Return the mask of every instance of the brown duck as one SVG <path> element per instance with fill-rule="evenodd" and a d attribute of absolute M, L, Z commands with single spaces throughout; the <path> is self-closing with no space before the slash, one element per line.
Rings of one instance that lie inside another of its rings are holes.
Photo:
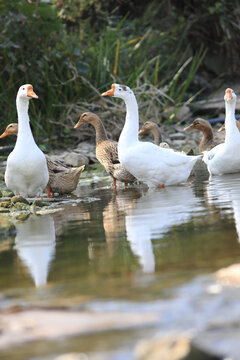
<path fill-rule="evenodd" d="M 79 121 L 74 127 L 75 129 L 86 123 L 91 125 L 95 128 L 96 136 L 96 156 L 98 160 L 104 167 L 106 171 L 113 179 L 113 185 L 115 193 L 117 193 L 116 180 L 123 182 L 125 187 L 127 183 L 132 183 L 137 180 L 133 175 L 128 172 L 120 163 L 118 157 L 118 151 L 117 147 L 118 143 L 109 139 L 108 138 L 103 124 L 99 117 L 95 114 L 91 112 L 84 112 L 80 117 Z"/>
<path fill-rule="evenodd" d="M 199 153 L 201 153 L 204 151 L 212 149 L 213 147 L 217 145 L 216 141 L 214 139 L 213 134 L 213 130 L 209 122 L 201 118 L 196 118 L 189 126 L 184 129 L 184 131 L 198 130 L 202 132 L 203 135 L 201 141 L 199 145 Z"/>
<path fill-rule="evenodd" d="M 53 196 L 55 192 L 61 194 L 65 194 L 70 193 L 76 189 L 80 176 L 86 165 L 76 168 L 70 168 L 58 161 L 52 161 L 47 155 L 46 157 L 48 170 L 49 172 L 49 181 L 47 187 L 48 196 L 49 198 L 52 192 Z M 9 135 L 18 135 L 18 123 L 10 123 L 6 128 L 4 132 L 0 137 L 3 138 Z"/>
<path fill-rule="evenodd" d="M 139 136 L 141 136 L 145 134 L 150 133 L 152 134 L 154 138 L 154 142 L 156 145 L 160 145 L 161 141 L 162 143 L 162 138 L 160 130 L 156 123 L 155 123 L 151 121 L 146 121 L 142 126 L 139 132 Z"/>
<path fill-rule="evenodd" d="M 149 121 L 146 121 L 141 128 L 139 132 L 139 136 L 141 136 L 145 134 L 150 133 L 153 135 L 154 139 L 154 143 L 159 146 L 165 148 L 170 148 L 169 144 L 166 142 L 162 142 L 162 138 L 160 130 L 157 124 L 153 122 Z M 192 149 L 187 152 L 187 155 L 194 155 L 194 153 Z"/>

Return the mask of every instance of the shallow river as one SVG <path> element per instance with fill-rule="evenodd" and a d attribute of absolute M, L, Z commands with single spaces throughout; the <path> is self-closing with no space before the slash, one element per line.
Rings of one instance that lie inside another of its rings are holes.
<path fill-rule="evenodd" d="M 169 187 L 157 190 L 149 190 L 139 185 L 125 189 L 119 187 L 117 196 L 113 193 L 110 181 L 98 179 L 90 183 L 82 181 L 74 195 L 54 213 L 40 216 L 32 215 L 25 221 L 15 222 L 16 232 L 0 240 L 0 309 L 16 305 L 28 307 L 68 307 L 79 310 L 93 310 L 100 313 L 116 312 L 120 314 L 125 312 L 135 314 L 139 317 L 150 312 L 161 316 L 161 321 L 150 322 L 143 320 L 142 325 L 128 326 L 102 331 L 93 331 L 83 336 L 66 337 L 48 342 L 40 341 L 2 350 L 0 354 L 0 359 L 54 359 L 62 353 L 76 352 L 86 354 L 80 359 L 132 359 L 135 345 L 140 340 L 151 335 L 160 328 L 164 332 L 164 327 L 176 329 L 182 323 L 186 321 L 186 313 L 179 308 L 192 312 L 187 307 L 188 301 L 196 292 L 198 279 L 225 266 L 239 262 L 240 255 L 240 174 L 203 179 L 192 179 L 185 185 Z M 165 318 L 161 315 L 164 309 Z M 196 317 L 195 322 L 201 321 Z"/>

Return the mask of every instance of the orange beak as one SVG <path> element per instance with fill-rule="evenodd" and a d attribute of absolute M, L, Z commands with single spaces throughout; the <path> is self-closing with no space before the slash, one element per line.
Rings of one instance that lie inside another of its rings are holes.
<path fill-rule="evenodd" d="M 76 129 L 82 125 L 85 124 L 83 123 L 85 122 L 80 119 L 74 127 L 74 129 Z"/>
<path fill-rule="evenodd" d="M 183 131 L 189 131 L 194 129 L 194 125 L 192 124 L 187 127 L 183 129 L 185 130 Z"/>
<path fill-rule="evenodd" d="M 32 85 L 29 85 L 27 89 L 27 96 L 31 98 L 38 98 L 38 97 L 34 91 L 33 92 L 33 88 Z"/>
<path fill-rule="evenodd" d="M 221 132 L 225 130 L 225 124 L 223 124 L 217 131 L 217 132 Z"/>
<path fill-rule="evenodd" d="M 145 130 L 143 129 L 139 131 L 138 135 L 141 136 L 144 134 L 145 134 Z"/>
<path fill-rule="evenodd" d="M 114 96 L 115 84 L 112 84 L 111 89 L 101 94 L 101 96 Z"/>
<path fill-rule="evenodd" d="M 226 100 L 231 100 L 233 98 L 231 89 L 227 89 L 226 92 Z"/>
<path fill-rule="evenodd" d="M 4 133 L 0 136 L 0 138 L 3 138 L 9 135 L 7 131 L 5 129 Z"/>

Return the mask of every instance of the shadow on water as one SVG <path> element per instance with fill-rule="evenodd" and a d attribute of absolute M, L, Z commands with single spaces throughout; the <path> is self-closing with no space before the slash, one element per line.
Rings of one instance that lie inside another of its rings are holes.
<path fill-rule="evenodd" d="M 240 175 L 229 175 L 207 179 L 195 179 L 182 186 L 174 186 L 156 190 L 148 190 L 140 185 L 126 189 L 120 188 L 117 196 L 107 184 L 81 185 L 68 203 L 62 205 L 56 213 L 40 216 L 32 215 L 25 221 L 15 223 L 16 235 L 11 245 L 0 254 L 0 283 L 3 296 L 10 301 L 24 301 L 26 305 L 66 305 L 83 309 L 91 309 L 96 308 L 100 311 L 107 311 L 112 308 L 119 310 L 124 302 L 126 308 L 131 310 L 131 301 L 136 308 L 153 301 L 160 301 L 172 296 L 177 300 L 177 292 L 169 292 L 168 289 L 175 289 L 202 274 L 206 274 L 222 267 L 239 261 L 240 255 L 239 239 L 240 235 Z M 88 340 L 89 347 L 95 352 L 94 343 L 89 335 Z M 188 285 L 189 297 L 191 297 L 191 285 Z M 137 334 L 133 333 L 133 344 L 136 340 Z M 129 333 L 125 332 L 129 344 Z"/>

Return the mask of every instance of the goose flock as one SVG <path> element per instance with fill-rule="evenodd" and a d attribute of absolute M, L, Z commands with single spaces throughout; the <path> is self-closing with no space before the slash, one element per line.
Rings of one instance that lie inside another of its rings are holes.
<path fill-rule="evenodd" d="M 224 128 L 218 129 L 221 131 L 225 129 L 225 141 L 220 144 L 216 143 L 211 125 L 206 120 L 199 118 L 195 119 L 184 131 L 200 130 L 203 136 L 199 146 L 199 155 L 192 155 L 171 149 L 167 143 L 163 142 L 160 131 L 157 125 L 149 121 L 145 123 L 139 131 L 139 122 L 138 105 L 134 93 L 128 86 L 113 84 L 110 90 L 104 92 L 101 96 L 110 96 L 122 99 L 126 107 L 126 119 L 118 143 L 108 139 L 102 120 L 95 114 L 90 112 L 84 112 L 75 126 L 75 129 L 85 124 L 90 124 L 95 128 L 96 136 L 96 157 L 113 180 L 114 191 L 117 193 L 116 181 L 124 182 L 124 185 L 138 181 L 152 188 L 163 188 L 169 185 L 176 185 L 186 182 L 197 161 L 203 161 L 206 165 L 210 175 L 219 175 L 240 172 L 240 158 L 237 153 L 240 146 L 240 124 L 235 120 L 236 94 L 231 88 L 226 89 L 224 98 L 226 113 Z M 79 179 L 84 167 L 70 168 L 60 162 L 50 160 L 38 147 L 32 135 L 28 111 L 30 99 L 37 99 L 38 97 L 30 84 L 25 84 L 19 88 L 16 99 L 18 123 L 9 124 L 0 138 L 10 135 L 17 135 L 15 147 L 8 157 L 5 174 L 5 184 L 16 195 L 20 195 L 24 197 L 39 197 L 46 191 L 49 198 L 56 193 L 62 194 L 69 193 L 76 189 Z M 138 137 L 150 131 L 154 137 L 154 143 L 140 141 Z"/>

